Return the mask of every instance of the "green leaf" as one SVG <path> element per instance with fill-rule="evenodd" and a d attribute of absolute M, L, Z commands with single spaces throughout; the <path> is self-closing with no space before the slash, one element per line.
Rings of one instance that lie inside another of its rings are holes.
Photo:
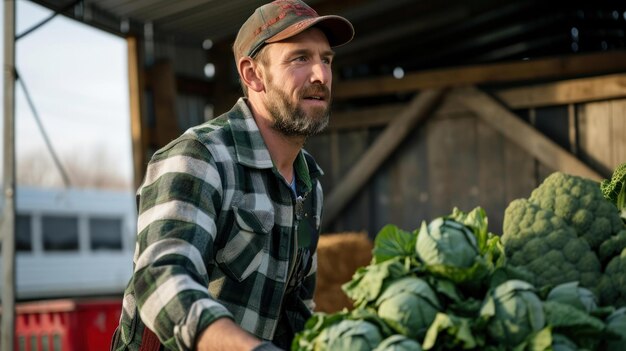
<path fill-rule="evenodd" d="M 305 329 L 296 334 L 292 342 L 291 351 L 315 351 L 315 341 L 322 331 L 329 326 L 335 324 L 348 317 L 348 310 L 344 310 L 333 314 L 328 314 L 319 312 L 313 314 L 305 324 Z"/>
<path fill-rule="evenodd" d="M 609 351 L 621 351 L 626 349 L 626 307 L 621 307 L 613 312 L 613 313 L 606 318 L 607 328 L 613 333 L 614 337 L 612 338 L 607 338 L 606 343 L 607 341 L 606 350 Z"/>
<path fill-rule="evenodd" d="M 549 292 L 546 299 L 552 301 L 563 303 L 577 308 L 589 314 L 597 308 L 597 304 L 595 295 L 590 290 L 579 286 L 579 281 L 573 281 L 571 282 L 563 283 L 556 286 Z"/>
<path fill-rule="evenodd" d="M 531 273 L 521 266 L 503 265 L 503 266 L 496 268 L 490 277 L 489 287 L 493 289 L 499 285 L 509 280 L 520 280 L 525 281 L 532 284 L 534 283 L 534 277 Z"/>
<path fill-rule="evenodd" d="M 355 306 L 362 306 L 378 298 L 385 286 L 394 280 L 410 273 L 399 257 L 397 257 L 378 264 L 374 264 L 364 267 L 358 268 L 354 275 L 352 280 L 342 285 L 342 289 L 346 294 L 350 298 L 355 302 Z"/>
<path fill-rule="evenodd" d="M 599 319 L 592 316 L 572 306 L 554 301 L 544 301 L 544 307 L 545 315 L 547 324 L 551 326 L 556 330 L 563 329 L 568 329 L 577 333 L 592 334 L 599 334 L 604 332 L 606 328 L 605 323 Z"/>
<path fill-rule="evenodd" d="M 472 320 L 442 313 L 438 313 L 428 330 L 422 344 L 423 350 L 430 350 L 437 344 L 445 344 L 446 348 L 458 349 L 453 346 L 460 346 L 464 349 L 471 349 L 477 347 L 478 343 L 476 338 L 472 332 Z"/>
<path fill-rule="evenodd" d="M 547 327 L 530 336 L 528 342 L 527 350 L 532 351 L 544 351 L 551 350 L 552 346 L 552 331 L 551 327 Z"/>
<path fill-rule="evenodd" d="M 374 242 L 373 257 L 374 263 L 380 263 L 396 257 L 413 256 L 415 255 L 414 249 L 416 238 L 416 234 L 414 233 L 407 232 L 393 225 L 387 225 L 381 229 L 377 235 Z"/>
<path fill-rule="evenodd" d="M 324 329 L 315 340 L 315 350 L 325 351 L 342 350 L 369 351 L 375 347 L 381 342 L 383 338 L 376 326 L 364 320 L 357 320 L 345 319 Z"/>
<path fill-rule="evenodd" d="M 434 275 L 438 277 L 445 278 L 457 284 L 464 283 L 469 283 L 472 285 L 479 286 L 483 280 L 489 275 L 491 266 L 481 257 L 476 257 L 473 265 L 467 268 L 439 264 L 433 265 L 425 265 L 426 269 Z"/>
<path fill-rule="evenodd" d="M 485 252 L 487 247 L 488 227 L 488 219 L 485 210 L 478 206 L 468 213 L 464 213 L 455 207 L 452 214 L 448 217 L 471 228 L 477 240 L 477 245 L 481 254 Z"/>
<path fill-rule="evenodd" d="M 455 303 L 460 303 L 464 302 L 464 298 L 461 295 L 455 284 L 448 280 L 434 277 L 429 277 L 428 281 L 435 291 L 440 295 L 442 295 L 449 299 Z"/>
<path fill-rule="evenodd" d="M 571 339 L 581 348 L 594 349 L 598 349 L 598 345 L 605 340 L 619 338 L 614 331 L 607 327 L 603 321 L 572 306 L 554 301 L 546 301 L 544 304 L 544 309 L 548 325 L 552 326 L 555 333 L 564 335 Z"/>
<path fill-rule="evenodd" d="M 422 349 L 420 344 L 416 340 L 408 338 L 404 336 L 399 334 L 395 334 L 383 340 L 373 351 L 421 351 Z"/>
<path fill-rule="evenodd" d="M 366 307 L 367 308 L 361 308 L 353 309 L 350 313 L 348 317 L 350 319 L 367 321 L 377 326 L 383 336 L 388 336 L 394 334 L 393 330 L 387 325 L 383 319 L 378 316 L 375 309 Z"/>
<path fill-rule="evenodd" d="M 552 336 L 552 351 L 579 351 L 579 347 L 570 339 L 563 335 L 554 333 Z"/>

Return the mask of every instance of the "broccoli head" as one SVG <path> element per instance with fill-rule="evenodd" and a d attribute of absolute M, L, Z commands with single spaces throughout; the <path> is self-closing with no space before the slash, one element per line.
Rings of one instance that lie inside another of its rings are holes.
<path fill-rule="evenodd" d="M 601 244 L 597 251 L 598 257 L 603 264 L 604 265 L 608 263 L 612 258 L 620 254 L 622 250 L 626 248 L 626 228 L 617 234 L 611 237 Z"/>
<path fill-rule="evenodd" d="M 600 303 L 606 305 L 626 306 L 626 249 L 624 249 L 619 256 L 613 257 L 606 267 L 597 289 L 600 297 Z"/>
<path fill-rule="evenodd" d="M 623 225 L 616 207 L 611 202 L 606 201 L 596 181 L 559 172 L 555 172 L 546 178 L 541 185 L 532 192 L 529 201 L 542 209 L 551 211 L 564 220 L 567 224 L 575 229 L 577 236 L 585 239 L 591 248 L 595 250 L 605 241 L 622 229 Z"/>
<path fill-rule="evenodd" d="M 603 304 L 614 305 L 626 305 L 626 229 L 616 206 L 604 197 L 599 184 L 591 180 L 558 172 L 555 172 L 545 179 L 543 183 L 533 191 L 528 199 L 520 199 L 512 201 L 505 211 L 502 240 L 504 250 L 509 262 L 515 266 L 522 266 L 536 276 L 535 284 L 540 286 L 553 285 L 571 281 L 579 281 L 581 285 L 593 291 L 600 297 Z"/>
<path fill-rule="evenodd" d="M 578 237 L 573 227 L 569 225 L 552 211 L 538 206 L 525 199 L 517 199 L 510 203 L 505 212 L 503 234 L 501 239 L 510 263 L 515 266 L 522 266 L 533 274 L 535 278 L 534 284 L 541 286 L 552 284 L 558 284 L 573 281 L 580 281 L 582 286 L 590 288 L 596 287 L 601 275 L 601 265 L 596 255 L 585 240 Z"/>

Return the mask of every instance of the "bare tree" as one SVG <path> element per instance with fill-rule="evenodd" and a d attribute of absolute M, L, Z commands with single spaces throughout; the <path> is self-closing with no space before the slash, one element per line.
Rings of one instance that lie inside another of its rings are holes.
<path fill-rule="evenodd" d="M 94 150 L 79 149 L 71 153 L 60 154 L 59 158 L 70 180 L 72 187 L 81 188 L 93 188 L 113 190 L 132 190 L 131 177 L 125 176 L 121 170 L 122 166 L 102 147 L 101 147 Z M 56 167 L 49 154 L 43 149 L 39 151 L 29 152 L 17 158 L 17 184 L 24 186 L 51 187 L 60 187 L 64 186 L 60 170 Z"/>

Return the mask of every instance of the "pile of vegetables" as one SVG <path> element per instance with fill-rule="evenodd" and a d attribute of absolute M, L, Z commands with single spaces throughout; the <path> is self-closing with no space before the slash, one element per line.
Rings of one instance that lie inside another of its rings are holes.
<path fill-rule="evenodd" d="M 505 211 L 504 218 L 502 240 L 509 263 L 527 269 L 533 276 L 532 282 L 538 286 L 553 285 L 571 281 L 579 281 L 582 286 L 591 289 L 600 299 L 600 304 L 626 306 L 626 213 L 626 162 L 616 169 L 611 180 L 604 180 L 600 186 L 592 180 L 557 172 L 546 178 L 540 186 L 533 191 L 528 199 L 518 199 L 511 202 Z"/>
<path fill-rule="evenodd" d="M 451 214 L 433 220 L 410 233 L 392 225 L 385 226 L 375 238 L 372 262 L 367 266 L 359 268 L 342 290 L 354 301 L 354 308 L 331 314 L 317 312 L 307 322 L 304 330 L 296 335 L 292 345 L 292 351 L 359 350 L 387 351 L 422 350 L 626 350 L 626 200 L 626 163 L 616 170 L 612 179 L 599 184 L 588 180 L 559 173 L 553 174 L 526 199 L 514 200 L 506 210 L 503 236 L 488 232 L 486 212 L 479 207 L 467 213 L 455 208 Z"/>

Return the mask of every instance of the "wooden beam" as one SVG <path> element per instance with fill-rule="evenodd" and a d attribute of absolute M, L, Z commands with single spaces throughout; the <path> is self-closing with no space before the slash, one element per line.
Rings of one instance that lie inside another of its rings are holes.
<path fill-rule="evenodd" d="M 329 126 L 325 132 L 332 132 L 342 130 L 358 129 L 376 127 L 382 127 L 390 123 L 398 117 L 406 107 L 406 103 L 391 103 L 389 104 L 374 106 L 352 110 L 332 112 Z M 457 101 L 449 101 L 445 96 L 440 103 L 436 111 L 432 112 L 438 118 L 449 118 L 460 115 L 465 116 L 470 113 L 465 106 L 459 105 Z"/>
<path fill-rule="evenodd" d="M 466 106 L 492 127 L 525 150 L 543 164 L 566 173 L 592 179 L 598 181 L 605 178 L 599 174 L 557 144 L 517 117 L 504 106 L 488 95 L 473 87 L 455 89 L 454 98 Z"/>
<path fill-rule="evenodd" d="M 154 98 L 154 112 L 156 124 L 156 140 L 152 140 L 157 148 L 164 146 L 172 140 L 179 136 L 180 132 L 177 122 L 176 111 L 176 98 L 177 94 L 176 87 L 176 81 L 174 71 L 170 61 L 161 61 L 154 64 L 149 72 L 152 91 Z"/>
<path fill-rule="evenodd" d="M 182 94 L 189 95 L 193 95 L 207 97 L 211 96 L 215 90 L 215 86 L 213 82 L 206 81 L 198 78 L 193 77 L 183 76 L 178 75 L 175 77 L 176 83 L 176 88 L 177 92 Z"/>
<path fill-rule="evenodd" d="M 522 87 L 497 90 L 493 93 L 510 109 L 536 108 L 546 106 L 565 105 L 611 99 L 626 98 L 626 73 L 568 80 Z M 399 115 L 404 106 L 401 102 L 359 109 L 333 112 L 327 132 L 340 130 L 377 127 L 384 126 L 389 123 Z M 445 98 L 435 113 L 437 115 L 451 115 L 456 113 L 467 114 L 467 108 Z"/>
<path fill-rule="evenodd" d="M 446 87 L 453 87 L 492 82 L 509 82 L 561 77 L 568 77 L 592 74 L 604 74 L 626 70 L 626 52 L 617 52 L 610 52 L 587 54 L 581 54 L 563 57 L 550 58 L 483 65 L 479 65 L 410 73 L 402 79 L 396 79 L 392 77 L 385 77 L 338 82 L 334 88 L 333 94 L 335 99 L 344 99 L 415 91 L 423 89 L 432 89 Z"/>
<path fill-rule="evenodd" d="M 142 104 L 143 106 L 144 72 L 142 62 L 139 40 L 136 37 L 132 36 L 127 38 L 128 59 L 129 99 L 132 146 L 134 179 L 133 189 L 137 189 L 143 178 L 147 161 L 147 155 L 148 140 L 146 130 L 146 126 L 143 120 Z"/>
<path fill-rule="evenodd" d="M 434 109 L 444 95 L 444 89 L 428 90 L 418 93 L 397 118 L 387 126 L 384 131 L 374 143 L 363 155 L 347 174 L 334 188 L 331 194 L 327 197 L 325 202 L 324 227 L 331 223 L 349 201 L 370 178 L 380 166 L 414 128 L 419 122 L 425 120 Z"/>
<path fill-rule="evenodd" d="M 501 90 L 495 93 L 497 97 L 503 101 L 509 108 L 515 109 L 548 106 L 572 104 L 577 103 L 626 97 L 626 74 L 622 73 L 597 77 L 575 79 L 538 85 L 516 88 Z"/>
<path fill-rule="evenodd" d="M 327 131 L 328 132 L 345 129 L 356 129 L 383 126 L 387 124 L 400 114 L 406 105 L 399 103 L 396 104 L 390 104 L 349 111 L 335 112 L 332 113 Z"/>

